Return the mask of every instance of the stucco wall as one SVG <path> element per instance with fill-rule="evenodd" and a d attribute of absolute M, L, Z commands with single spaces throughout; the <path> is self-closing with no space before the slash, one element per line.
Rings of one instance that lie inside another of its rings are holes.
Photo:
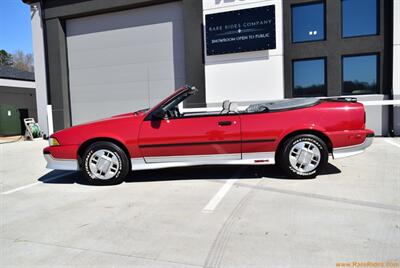
<path fill-rule="evenodd" d="M 243 102 L 273 99 L 282 99 L 284 96 L 283 73 L 283 49 L 282 16 L 282 0 L 267 0 L 263 1 L 257 0 L 203 0 L 203 21 L 205 25 L 205 15 L 215 13 L 271 5 L 275 5 L 276 37 L 276 49 L 241 53 L 219 55 L 209 56 L 205 55 L 205 71 L 206 99 L 207 105 L 211 106 L 215 103 L 219 103 L 226 99 L 233 101 Z"/>

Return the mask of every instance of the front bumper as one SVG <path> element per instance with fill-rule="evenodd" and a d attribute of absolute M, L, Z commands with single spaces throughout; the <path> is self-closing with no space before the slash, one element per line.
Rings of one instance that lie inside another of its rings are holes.
<path fill-rule="evenodd" d="M 65 159 L 55 158 L 51 155 L 49 151 L 43 150 L 44 157 L 47 162 L 46 168 L 50 169 L 63 170 L 70 170 L 75 171 L 79 170 L 79 168 L 78 161 L 74 159 Z"/>
<path fill-rule="evenodd" d="M 366 148 L 367 148 L 373 143 L 374 134 L 369 133 L 371 134 L 368 134 L 363 143 L 351 146 L 345 147 L 334 148 L 332 154 L 333 158 L 336 159 L 348 157 L 360 154 L 364 152 Z"/>

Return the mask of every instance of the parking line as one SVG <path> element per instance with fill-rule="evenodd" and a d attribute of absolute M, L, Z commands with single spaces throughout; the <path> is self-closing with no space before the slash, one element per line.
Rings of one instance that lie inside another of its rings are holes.
<path fill-rule="evenodd" d="M 400 148 L 400 144 L 397 143 L 392 140 L 386 139 L 385 140 L 386 142 L 390 144 Z"/>
<path fill-rule="evenodd" d="M 6 195 L 23 190 L 37 185 L 40 184 L 50 182 L 62 177 L 74 173 L 72 172 L 67 172 L 53 177 L 43 181 L 37 181 L 37 182 L 22 186 L 11 190 L 0 193 L 2 195 Z"/>
<path fill-rule="evenodd" d="M 238 179 L 230 179 L 225 182 L 225 183 L 213 197 L 202 210 L 203 213 L 212 213 L 223 198 L 229 190 L 237 180 Z"/>

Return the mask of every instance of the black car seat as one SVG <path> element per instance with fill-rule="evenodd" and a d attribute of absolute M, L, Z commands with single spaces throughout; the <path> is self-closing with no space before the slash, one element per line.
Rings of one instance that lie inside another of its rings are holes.
<path fill-rule="evenodd" d="M 235 102 L 231 102 L 229 105 L 229 112 L 227 113 L 239 113 L 239 111 L 238 104 Z"/>
<path fill-rule="evenodd" d="M 228 100 L 224 100 L 226 101 L 223 101 L 222 105 L 222 109 L 220 113 L 221 114 L 228 114 L 230 110 L 229 109 L 230 105 L 230 101 Z"/>

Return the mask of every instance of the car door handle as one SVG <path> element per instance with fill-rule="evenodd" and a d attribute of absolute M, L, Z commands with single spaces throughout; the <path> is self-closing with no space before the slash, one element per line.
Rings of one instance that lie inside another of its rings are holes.
<path fill-rule="evenodd" d="M 230 121 L 222 121 L 218 122 L 218 125 L 223 126 L 228 126 L 232 124 L 232 122 Z"/>

